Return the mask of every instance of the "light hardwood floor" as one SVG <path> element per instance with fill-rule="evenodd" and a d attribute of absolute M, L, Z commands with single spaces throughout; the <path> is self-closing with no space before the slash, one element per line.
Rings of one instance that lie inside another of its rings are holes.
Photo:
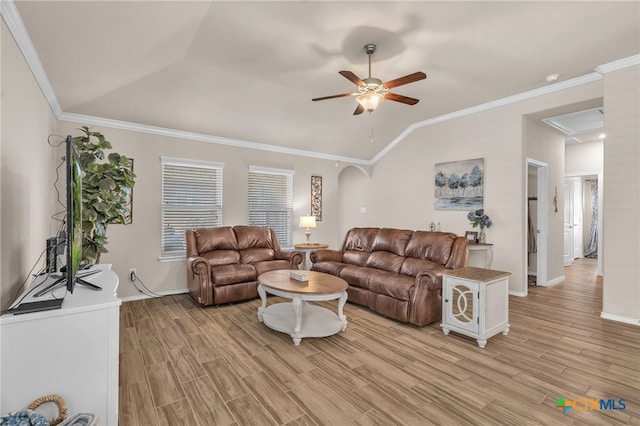
<path fill-rule="evenodd" d="M 256 317 L 259 300 L 203 309 L 194 305 L 186 294 L 124 303 L 121 308 L 120 343 L 120 425 L 390 425 L 469 424 L 490 425 L 565 424 L 640 425 L 640 327 L 600 319 L 602 285 L 596 282 L 594 260 L 582 259 L 566 270 L 566 281 L 551 288 L 531 287 L 527 298 L 510 297 L 510 334 L 491 337 L 485 349 L 479 349 L 474 340 L 452 333 L 445 337 L 437 323 L 421 328 L 388 319 L 349 302 L 345 309 L 349 324 L 345 332 L 323 339 L 304 339 L 299 347 L 294 346 L 289 336 L 266 328 Z M 571 409 L 566 415 L 555 406 L 560 396 L 566 400 L 585 399 L 625 399 L 626 409 L 594 411 Z"/>

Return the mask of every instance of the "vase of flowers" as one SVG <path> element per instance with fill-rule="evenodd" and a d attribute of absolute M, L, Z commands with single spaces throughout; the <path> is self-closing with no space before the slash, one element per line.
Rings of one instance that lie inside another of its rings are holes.
<path fill-rule="evenodd" d="M 474 211 L 470 211 L 467 216 L 468 219 L 474 228 L 476 227 L 480 227 L 480 232 L 478 238 L 478 243 L 486 243 L 486 235 L 484 231 L 485 228 L 489 228 L 492 224 L 491 219 L 485 213 L 483 209 L 479 209 Z"/>

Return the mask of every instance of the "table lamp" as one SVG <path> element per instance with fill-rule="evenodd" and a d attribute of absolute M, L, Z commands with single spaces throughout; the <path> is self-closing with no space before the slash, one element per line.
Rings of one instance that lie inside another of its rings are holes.
<path fill-rule="evenodd" d="M 306 233 L 305 231 L 306 239 L 306 243 L 309 244 L 310 242 L 310 236 L 311 232 L 310 232 L 309 228 L 315 228 L 316 226 L 316 217 L 314 216 L 300 216 L 299 228 L 306 228 Z"/>

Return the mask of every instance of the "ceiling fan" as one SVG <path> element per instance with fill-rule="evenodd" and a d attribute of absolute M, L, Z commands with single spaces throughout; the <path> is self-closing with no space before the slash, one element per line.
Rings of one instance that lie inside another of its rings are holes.
<path fill-rule="evenodd" d="M 311 99 L 317 101 L 342 97 L 357 96 L 356 100 L 359 104 L 354 112 L 354 116 L 360 114 L 365 110 L 371 113 L 385 98 L 394 101 L 410 105 L 415 105 L 420 100 L 401 95 L 390 93 L 389 89 L 424 79 L 426 78 L 426 74 L 422 72 L 416 72 L 384 83 L 379 79 L 371 76 L 371 56 L 376 50 L 376 45 L 369 43 L 364 46 L 365 51 L 369 57 L 369 76 L 363 80 L 350 71 L 339 71 L 340 74 L 358 86 L 358 92 L 335 95 Z"/>

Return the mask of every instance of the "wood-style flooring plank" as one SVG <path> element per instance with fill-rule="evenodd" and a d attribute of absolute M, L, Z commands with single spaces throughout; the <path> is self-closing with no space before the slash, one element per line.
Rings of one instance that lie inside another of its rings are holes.
<path fill-rule="evenodd" d="M 190 425 L 201 426 L 287 425 L 296 426 L 343 425 L 565 425 L 640 425 L 640 327 L 599 318 L 602 307 L 602 282 L 595 279 L 595 259 L 581 259 L 565 270 L 565 281 L 552 287 L 530 287 L 528 297 L 510 297 L 510 334 L 493 336 L 482 350 L 473 339 L 453 332 L 445 337 L 438 322 L 421 328 L 389 319 L 362 306 L 347 303 L 344 309 L 348 319 L 347 331 L 324 338 L 306 338 L 296 347 L 289 335 L 272 330 L 256 319 L 259 300 L 201 308 L 186 294 L 123 303 L 120 315 L 120 426 Z M 627 400 L 626 410 L 570 410 L 566 415 L 555 406 L 560 396 L 568 400 L 581 398 Z M 269 297 L 268 304 L 289 302 L 281 297 Z M 335 302 L 318 303 L 335 312 Z"/>

